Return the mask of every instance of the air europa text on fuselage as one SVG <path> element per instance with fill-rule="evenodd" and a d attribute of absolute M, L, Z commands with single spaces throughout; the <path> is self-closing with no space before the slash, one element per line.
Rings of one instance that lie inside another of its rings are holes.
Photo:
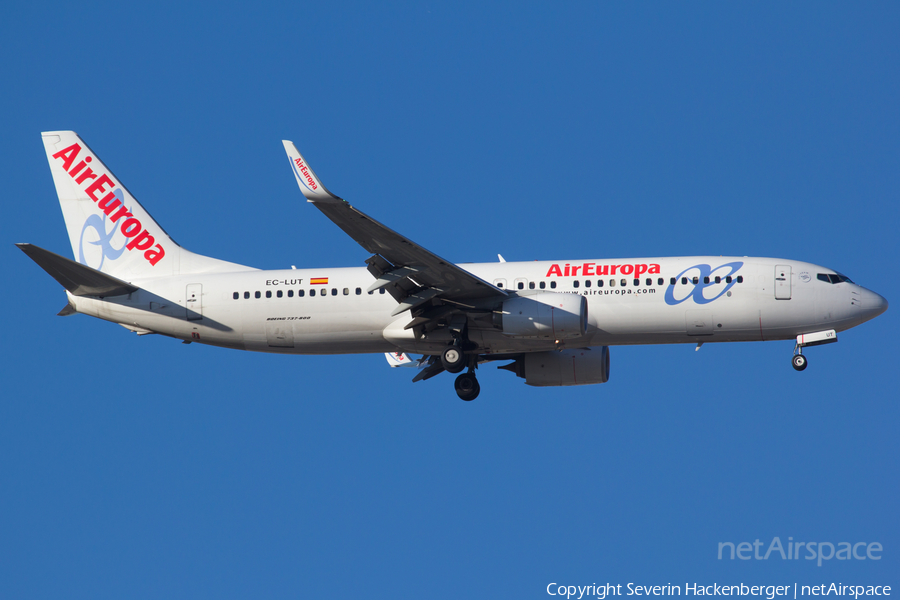
<path fill-rule="evenodd" d="M 660 274 L 660 264 L 602 264 L 590 262 L 586 262 L 579 265 L 571 265 L 567 263 L 562 266 L 556 263 L 552 264 L 545 277 L 557 276 L 570 277 L 583 276 L 581 277 L 614 275 L 630 275 L 636 278 L 644 274 Z"/>
<path fill-rule="evenodd" d="M 305 178 L 309 186 L 313 190 L 317 190 L 317 184 L 314 178 L 310 174 L 308 169 L 301 158 L 297 157 L 294 161 L 297 167 L 302 174 Z"/>
<path fill-rule="evenodd" d="M 52 155 L 56 159 L 62 159 L 62 167 L 75 181 L 80 187 L 88 184 L 84 191 L 110 219 L 115 224 L 121 219 L 125 218 L 120 227 L 120 232 L 131 240 L 125 245 L 129 251 L 134 250 L 144 251 L 144 258 L 154 267 L 165 255 L 165 250 L 132 214 L 114 194 L 115 184 L 107 174 L 96 173 L 87 165 L 94 160 L 89 154 L 73 166 L 82 149 L 80 145 L 76 143 Z M 105 193 L 107 194 L 101 198 L 96 195 Z"/>

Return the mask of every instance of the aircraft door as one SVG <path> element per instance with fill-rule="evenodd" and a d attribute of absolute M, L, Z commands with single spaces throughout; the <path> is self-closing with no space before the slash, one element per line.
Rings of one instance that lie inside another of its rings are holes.
<path fill-rule="evenodd" d="M 792 290 L 791 292 L 792 267 L 788 265 L 777 265 L 775 268 L 775 299 L 791 299 Z"/>
<path fill-rule="evenodd" d="M 185 301 L 186 315 L 186 320 L 200 320 L 203 318 L 202 309 L 202 284 L 188 284 L 186 288 L 186 297 Z"/>

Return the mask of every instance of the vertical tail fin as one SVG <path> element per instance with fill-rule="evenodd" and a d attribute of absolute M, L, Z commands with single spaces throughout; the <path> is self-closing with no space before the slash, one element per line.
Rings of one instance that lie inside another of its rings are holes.
<path fill-rule="evenodd" d="M 182 273 L 245 270 L 246 267 L 190 253 L 177 245 L 74 131 L 55 131 L 42 133 L 45 149 L 75 258 L 78 262 L 123 279 L 173 275 Z"/>

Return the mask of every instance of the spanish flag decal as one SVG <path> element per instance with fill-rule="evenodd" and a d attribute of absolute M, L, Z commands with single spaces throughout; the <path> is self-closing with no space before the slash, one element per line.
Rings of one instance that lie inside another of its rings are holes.
<path fill-rule="evenodd" d="M 311 278 L 310 280 L 310 284 L 314 285 L 319 284 L 328 284 L 328 279 L 329 278 L 325 277 L 324 278 L 320 277 L 321 278 Z"/>

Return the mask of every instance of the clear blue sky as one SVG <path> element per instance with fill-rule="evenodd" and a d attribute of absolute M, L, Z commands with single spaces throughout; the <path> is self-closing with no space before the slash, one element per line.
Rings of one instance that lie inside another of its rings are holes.
<path fill-rule="evenodd" d="M 516 3 L 316 4 L 50 2 L 10 4 L 0 21 L 2 140 L 0 144 L 6 213 L 0 224 L 4 345 L 0 346 L 0 596 L 8 598 L 541 598 L 548 583 L 851 583 L 900 585 L 897 359 L 900 94 L 900 7 L 895 3 Z M 789 367 L 792 343 L 613 348 L 610 383 L 580 388 L 532 389 L 504 370 L 481 369 L 482 396 L 470 404 L 457 400 L 448 375 L 412 385 L 409 370 L 390 370 L 382 356 L 290 357 L 242 353 L 135 334 L 85 316 L 55 317 L 66 301 L 61 287 L 12 245 L 27 241 L 67 255 L 71 252 L 39 134 L 54 129 L 76 130 L 178 242 L 193 251 L 262 268 L 361 265 L 367 254 L 301 198 L 279 141 L 292 138 L 332 191 L 440 255 L 460 262 L 514 260 L 717 254 L 795 258 L 829 266 L 887 297 L 895 306 L 876 320 L 840 335 L 839 344 L 809 350 L 810 367 L 799 375 Z M 716 544 L 774 538 L 882 543 L 881 561 L 718 561 Z"/>

